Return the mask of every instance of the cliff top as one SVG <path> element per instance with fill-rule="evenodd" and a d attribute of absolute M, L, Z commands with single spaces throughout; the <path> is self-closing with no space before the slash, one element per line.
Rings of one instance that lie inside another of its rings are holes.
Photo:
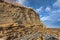
<path fill-rule="evenodd" d="M 39 16 L 32 8 L 28 8 L 20 5 L 21 4 L 17 5 L 19 4 L 14 2 L 10 3 L 12 2 L 2 1 L 0 0 L 0 25 L 3 25 L 3 23 L 5 27 L 6 25 L 9 26 L 11 24 L 16 25 L 16 24 L 25 26 L 29 26 L 38 25 L 42 25 L 43 26 L 40 20 Z M 3 19 L 2 20 L 2 18 L 3 18 Z M 9 18 L 10 18 L 10 19 L 9 20 Z"/>

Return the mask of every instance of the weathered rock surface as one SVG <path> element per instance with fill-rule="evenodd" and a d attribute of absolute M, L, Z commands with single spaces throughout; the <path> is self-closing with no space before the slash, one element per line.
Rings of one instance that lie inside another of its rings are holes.
<path fill-rule="evenodd" d="M 45 37 L 48 33 L 50 36 L 50 32 L 52 35 L 52 32 L 55 32 L 51 30 L 53 29 L 48 29 L 44 27 L 44 26 L 41 22 L 38 14 L 31 8 L 27 8 L 17 3 L 13 2 L 14 3 L 5 1 L 0 0 L 0 40 L 44 40 L 44 37 L 47 38 Z M 53 33 L 59 36 L 60 36 L 59 32 L 60 34 L 60 31 L 56 31 L 57 32 Z M 56 33 L 58 32 L 58 34 Z M 60 29 L 59 28 L 59 30 L 60 30 Z"/>
<path fill-rule="evenodd" d="M 14 40 L 14 39 L 19 37 L 19 38 L 23 36 L 25 35 L 32 34 L 36 32 L 38 32 L 38 31 L 40 27 L 43 28 L 43 26 L 39 18 L 38 14 L 36 14 L 36 12 L 31 8 L 27 8 L 20 5 L 19 7 L 17 4 L 16 4 L 4 1 L 2 1 L 0 0 L 0 38 L 2 38 L 3 36 L 4 40 Z M 36 29 L 36 27 L 37 27 L 37 28 Z M 19 39 L 19 40 L 20 40 L 21 39 Z"/>
<path fill-rule="evenodd" d="M 2 26 L 2 25 L 5 26 L 17 24 L 20 25 L 27 26 L 40 25 L 41 23 L 39 17 L 33 9 L 29 8 L 21 7 L 22 6 L 17 6 L 13 4 L 11 4 L 4 2 L 0 2 L 0 26 Z M 3 24 L 4 24 L 5 25 L 3 25 Z"/>

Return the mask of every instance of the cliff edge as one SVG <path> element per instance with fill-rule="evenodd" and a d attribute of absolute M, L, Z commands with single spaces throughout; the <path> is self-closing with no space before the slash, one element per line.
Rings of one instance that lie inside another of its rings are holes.
<path fill-rule="evenodd" d="M 1 40 L 3 39 L 4 40 L 21 40 L 21 37 L 23 39 L 25 40 L 26 38 L 26 40 L 30 38 L 29 36 L 29 38 L 27 37 L 24 39 L 24 37 L 24 36 L 29 35 L 34 35 L 32 36 L 36 35 L 36 31 L 38 34 L 40 29 L 43 29 L 43 25 L 40 20 L 39 15 L 31 8 L 27 8 L 23 6 L 17 4 L 16 2 L 16 5 L 14 1 L 14 3 L 8 2 L 1 0 L 0 1 L 0 38 Z M 43 31 L 44 30 L 42 30 L 42 31 Z M 36 38 L 37 38 L 37 37 L 36 36 Z M 32 39 L 33 39 L 33 38 L 32 37 Z M 2 39 L 1 39 L 1 38 L 2 38 Z"/>
<path fill-rule="evenodd" d="M 10 25 L 15 26 L 19 26 L 19 25 L 27 27 L 30 26 L 37 25 L 41 25 L 41 22 L 39 17 L 37 13 L 31 8 L 27 8 L 20 5 L 21 6 L 17 6 L 17 4 L 15 4 L 4 2 L 0 2 L 0 26 L 6 27 Z"/>

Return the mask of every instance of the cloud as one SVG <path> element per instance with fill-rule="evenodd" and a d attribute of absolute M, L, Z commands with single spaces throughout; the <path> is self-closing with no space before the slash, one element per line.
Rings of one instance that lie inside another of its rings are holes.
<path fill-rule="evenodd" d="M 60 20 L 60 9 L 58 10 L 54 10 L 48 13 L 50 14 L 47 16 L 42 17 L 41 19 L 44 23 L 45 25 L 46 23 L 47 27 L 59 27 L 60 25 L 59 26 Z"/>
<path fill-rule="evenodd" d="M 39 7 L 41 8 L 38 8 L 35 10 L 39 16 L 40 18 L 44 15 L 39 14 L 42 12 L 43 8 L 44 7 Z"/>
<path fill-rule="evenodd" d="M 45 11 L 48 12 L 52 11 L 51 10 L 51 8 L 50 7 L 46 7 Z"/>
<path fill-rule="evenodd" d="M 44 21 L 49 20 L 47 21 L 58 21 L 59 18 L 60 20 L 59 16 L 60 18 L 60 10 L 54 10 L 50 12 L 49 15 L 49 16 L 44 17 L 40 18 Z M 54 19 L 55 20 L 53 20 L 53 19 Z"/>
<path fill-rule="evenodd" d="M 60 0 L 58 0 L 52 5 L 55 7 L 60 7 Z"/>
<path fill-rule="evenodd" d="M 43 7 L 41 7 L 35 10 L 37 11 L 35 12 L 40 13 L 42 11 Z"/>
<path fill-rule="evenodd" d="M 30 4 L 28 0 L 18 0 L 19 3 L 26 7 L 29 7 L 30 5 Z"/>
<path fill-rule="evenodd" d="M 55 10 L 51 11 L 51 13 L 57 15 L 55 14 L 60 14 L 60 8 L 59 10 Z"/>
<path fill-rule="evenodd" d="M 50 16 L 46 16 L 45 18 L 45 16 L 40 19 L 43 21 L 51 21 Z"/>
<path fill-rule="evenodd" d="M 23 4 L 28 0 L 18 0 L 19 3 Z"/>

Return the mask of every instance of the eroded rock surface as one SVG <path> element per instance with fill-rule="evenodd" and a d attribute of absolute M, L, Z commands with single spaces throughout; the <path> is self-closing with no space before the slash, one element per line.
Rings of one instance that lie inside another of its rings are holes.
<path fill-rule="evenodd" d="M 32 33 L 38 32 L 39 28 L 42 27 L 43 29 L 43 26 L 39 18 L 38 14 L 36 14 L 36 13 L 33 9 L 24 7 L 22 6 L 18 6 L 11 3 L 6 2 L 4 1 L 0 1 L 0 38 L 2 38 L 2 37 L 6 39 L 7 40 L 13 40 L 17 38 L 23 37 L 25 35 L 34 34 Z M 37 28 L 36 29 L 36 27 L 37 27 Z"/>
<path fill-rule="evenodd" d="M 44 25 L 41 23 L 39 16 L 32 8 L 26 8 L 26 7 L 17 4 L 19 4 L 14 2 L 13 4 L 12 2 L 2 1 L 2 0 L 0 0 L 0 40 L 45 40 L 44 37 L 47 38 L 45 37 L 48 33 L 49 35 L 52 34 L 52 32 L 54 32 L 54 31 L 51 31 L 51 29 L 48 29 L 44 27 Z M 54 34 L 56 33 L 56 35 L 60 36 L 60 34 L 59 35 L 60 31 L 56 31 Z M 56 32 L 58 32 L 58 34 Z M 60 30 L 60 29 L 59 30 Z"/>
<path fill-rule="evenodd" d="M 6 25 L 9 25 L 10 24 L 10 25 L 15 23 L 19 25 L 23 25 L 23 26 L 33 26 L 33 25 L 40 25 L 41 23 L 40 23 L 40 20 L 37 14 L 36 13 L 33 9 L 30 8 L 20 7 L 20 6 L 17 6 L 12 4 L 6 3 L 6 2 L 0 2 L 0 25 L 2 25 L 3 24 L 6 26 Z M 7 24 L 5 25 L 5 24 Z"/>

